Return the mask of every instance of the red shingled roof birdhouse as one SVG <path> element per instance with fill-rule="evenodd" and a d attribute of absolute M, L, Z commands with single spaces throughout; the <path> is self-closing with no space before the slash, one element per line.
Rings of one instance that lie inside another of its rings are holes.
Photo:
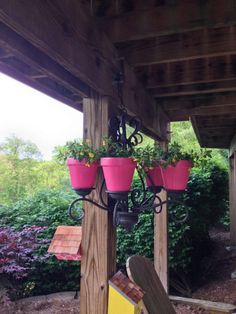
<path fill-rule="evenodd" d="M 81 260 L 81 249 L 82 231 L 82 227 L 80 226 L 58 226 L 52 240 L 48 250 L 48 253 L 52 253 L 53 254 L 60 260 L 66 260 L 77 261 Z"/>

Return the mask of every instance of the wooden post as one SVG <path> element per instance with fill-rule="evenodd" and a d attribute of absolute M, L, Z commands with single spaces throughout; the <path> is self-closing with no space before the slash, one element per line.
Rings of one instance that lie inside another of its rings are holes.
<path fill-rule="evenodd" d="M 85 202 L 84 206 L 85 210 L 85 215 L 82 226 L 83 230 L 82 243 L 81 278 L 80 313 L 85 314 L 107 314 L 108 294 L 108 281 L 115 272 L 116 260 L 116 244 L 115 230 L 112 223 L 112 218 L 108 212 L 100 209 L 90 204 Z M 102 143 L 102 136 L 108 136 L 109 101 L 109 97 L 101 97 L 95 96 L 89 99 L 84 99 L 83 105 L 84 121 L 84 138 L 89 140 L 98 148 Z M 99 189 L 103 180 L 101 172 L 96 183 L 96 188 L 90 196 L 94 201 L 99 202 Z"/>
<path fill-rule="evenodd" d="M 234 151 L 231 158 L 229 159 L 230 165 L 229 187 L 229 191 L 230 209 L 230 245 L 232 248 L 236 248 L 236 194 L 235 196 L 236 190 L 236 151 Z"/>
<path fill-rule="evenodd" d="M 167 293 L 168 293 L 168 219 L 167 204 L 164 204 L 161 214 L 155 214 L 154 217 L 154 263 L 155 269 Z M 167 191 L 162 190 L 159 196 L 163 202 L 167 200 Z M 167 149 L 167 142 L 160 142 L 159 144 L 162 149 Z"/>

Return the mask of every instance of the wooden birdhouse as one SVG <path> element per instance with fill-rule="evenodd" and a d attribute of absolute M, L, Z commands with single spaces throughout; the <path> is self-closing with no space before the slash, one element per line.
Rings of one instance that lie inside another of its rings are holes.
<path fill-rule="evenodd" d="M 120 271 L 118 271 L 109 282 L 109 295 L 108 310 L 108 314 L 119 314 L 123 313 L 128 314 L 142 314 L 142 300 L 144 293 L 140 287 L 134 283 Z"/>
<path fill-rule="evenodd" d="M 81 259 L 81 249 L 82 231 L 82 227 L 80 226 L 58 226 L 52 240 L 47 253 L 51 253 L 55 255 L 57 259 L 61 260 L 76 261 L 80 261 Z"/>

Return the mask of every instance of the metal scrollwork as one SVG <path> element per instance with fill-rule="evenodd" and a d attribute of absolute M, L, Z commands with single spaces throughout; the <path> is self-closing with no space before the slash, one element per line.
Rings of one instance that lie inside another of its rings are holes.
<path fill-rule="evenodd" d="M 122 110 L 122 113 L 118 116 L 112 117 L 109 122 L 109 127 L 111 131 L 112 134 L 114 134 L 114 138 L 115 142 L 119 143 L 125 148 L 131 148 L 138 145 L 142 143 L 143 139 L 142 135 L 139 131 L 141 126 L 141 120 L 137 117 L 135 117 L 129 118 L 126 112 L 126 110 Z M 133 130 L 130 135 L 127 136 L 127 125 L 128 125 L 133 128 Z"/>
<path fill-rule="evenodd" d="M 138 222 L 138 217 L 139 213 L 152 209 L 155 214 L 161 213 L 163 206 L 167 201 L 163 201 L 158 195 L 163 188 L 162 186 L 156 187 L 149 176 L 151 187 L 146 187 L 143 176 L 138 169 L 136 169 L 140 178 L 141 188 L 134 187 L 131 191 L 125 192 L 113 193 L 106 191 L 105 181 L 104 180 L 100 188 L 99 199 L 99 203 L 87 197 L 93 189 L 75 190 L 80 197 L 72 202 L 69 208 L 69 213 L 70 217 L 78 222 L 84 217 L 84 211 L 81 202 L 88 202 L 103 210 L 109 211 L 113 211 L 113 222 L 114 226 L 122 225 L 124 227 L 128 230 L 135 224 Z M 110 119 L 109 124 L 113 140 L 121 145 L 125 149 L 129 149 L 142 143 L 143 139 L 141 132 L 140 134 L 141 124 L 141 120 L 137 117 L 129 117 L 123 102 L 121 83 L 123 83 L 124 79 L 123 75 L 119 73 L 116 79 L 115 83 L 118 87 L 118 94 L 120 101 L 121 114 Z M 180 200 L 177 195 L 169 194 L 168 201 L 177 203 L 182 205 L 182 211 L 172 211 L 171 218 L 177 223 L 184 223 L 188 217 L 188 208 L 183 206 L 183 201 Z M 108 203 L 104 201 L 105 190 L 108 194 Z M 133 129 L 127 135 L 127 125 L 128 125 Z"/>

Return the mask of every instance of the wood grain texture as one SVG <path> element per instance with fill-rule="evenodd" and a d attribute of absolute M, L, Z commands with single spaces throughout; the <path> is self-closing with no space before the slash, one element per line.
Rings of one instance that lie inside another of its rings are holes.
<path fill-rule="evenodd" d="M 236 195 L 235 197 L 236 191 L 236 151 L 234 151 L 231 158 L 229 159 L 230 165 L 229 187 L 229 191 L 230 209 L 230 245 L 232 246 L 236 246 Z"/>
<path fill-rule="evenodd" d="M 105 17 L 100 18 L 101 27 L 109 36 L 113 42 L 123 42 L 163 35 L 190 30 L 200 29 L 204 27 L 212 28 L 223 24 L 230 25 L 235 24 L 235 1 L 229 0 L 222 2 L 222 0 L 210 0 L 201 2 L 193 0 L 185 0 L 172 2 L 164 1 L 129 1 L 130 7 L 116 7 L 118 1 L 112 1 L 106 6 L 103 5 L 103 11 L 101 1 L 92 1 L 100 4 L 100 8 L 96 8 L 95 14 L 99 15 L 102 13 Z M 189 12 L 184 15 L 183 12 Z M 124 4 L 125 2 L 119 1 Z"/>
<path fill-rule="evenodd" d="M 85 211 L 85 215 L 82 226 L 83 230 L 82 249 L 83 254 L 81 264 L 81 286 L 80 309 L 81 313 L 86 314 L 107 314 L 108 290 L 108 279 L 115 273 L 116 249 L 116 235 L 112 223 L 112 218 L 108 212 L 102 210 L 90 204 L 84 204 Z M 84 114 L 84 138 L 90 139 L 96 148 L 101 145 L 103 136 L 108 136 L 109 97 L 97 97 L 96 94 L 93 98 L 84 100 L 83 106 Z M 101 171 L 95 189 L 90 196 L 94 201 L 99 202 L 99 188 L 103 179 Z"/>
<path fill-rule="evenodd" d="M 228 313 L 234 313 L 236 310 L 236 306 L 232 304 L 229 304 L 221 302 L 215 302 L 204 300 L 188 298 L 181 297 L 175 296 L 169 296 L 170 300 L 176 303 L 186 304 L 192 306 L 196 306 L 207 310 L 211 313 L 221 313 L 219 314 Z"/>
<path fill-rule="evenodd" d="M 229 158 L 232 157 L 233 157 L 233 155 L 236 150 L 236 133 L 232 139 L 231 144 L 230 142 L 229 154 Z"/>
<path fill-rule="evenodd" d="M 117 44 L 116 46 L 120 52 L 121 56 L 126 58 L 131 65 L 136 66 L 151 65 L 165 62 L 197 59 L 201 57 L 206 57 L 204 58 L 231 55 L 236 53 L 236 32 L 235 30 L 236 26 L 231 26 L 229 27 L 221 27 L 213 29 L 204 28 L 200 30 L 192 31 L 184 33 L 176 33 L 171 35 L 161 36 L 144 40 L 140 40 Z"/>
<path fill-rule="evenodd" d="M 128 259 L 126 264 L 128 276 L 138 285 L 144 290 L 145 294 L 143 300 L 145 306 L 149 314 L 174 314 L 175 311 L 157 274 L 155 270 L 154 266 L 152 262 L 146 258 L 141 256 L 133 256 Z"/>
<path fill-rule="evenodd" d="M 207 116 L 205 117 L 212 116 L 226 117 L 228 115 L 230 116 L 235 113 L 236 107 L 236 92 L 230 91 L 232 92 L 214 93 L 202 94 L 196 95 L 165 97 L 158 98 L 157 102 L 168 115 L 172 121 L 179 121 L 188 120 L 190 116 Z"/>
<path fill-rule="evenodd" d="M 154 214 L 154 261 L 155 269 L 165 290 L 168 294 L 169 285 L 168 270 L 168 217 L 167 204 L 164 204 L 161 214 Z M 158 195 L 162 201 L 167 201 L 167 192 L 162 189 L 161 193 Z M 167 150 L 168 145 L 165 141 L 160 143 L 161 148 Z"/>
<path fill-rule="evenodd" d="M 157 64 L 145 66 L 140 66 L 135 68 L 135 71 L 138 77 L 141 81 L 147 88 L 166 87 L 175 87 L 179 88 L 184 85 L 208 83 L 219 82 L 231 80 L 236 78 L 236 66 L 235 68 L 236 55 L 232 54 L 233 55 L 224 56 L 210 57 L 206 58 L 204 57 L 191 60 L 185 60 L 172 62 L 168 62 Z"/>
<path fill-rule="evenodd" d="M 113 98 L 117 107 L 119 103 L 118 97 L 113 84 L 114 76 L 120 69 L 120 57 L 118 52 L 105 35 L 98 30 L 95 23 L 86 11 L 81 1 L 74 0 L 66 1 L 55 0 L 51 1 L 34 0 L 31 4 L 26 0 L 1 0 L 0 5 L 0 23 L 4 28 L 0 34 L 0 48 L 6 46 L 22 60 L 47 76 L 35 79 L 36 81 L 46 85 L 60 87 L 57 81 L 67 90 L 90 97 L 90 92 L 95 91 Z M 143 130 L 154 138 L 165 140 L 166 135 L 162 129 L 163 123 L 168 123 L 168 118 L 159 107 L 157 115 L 157 107 L 154 100 L 145 90 L 135 75 L 133 69 L 124 61 L 125 80 L 124 85 L 124 96 L 129 100 L 126 105 L 129 114 L 142 116 L 143 122 Z M 148 105 L 149 111 L 144 107 Z"/>

